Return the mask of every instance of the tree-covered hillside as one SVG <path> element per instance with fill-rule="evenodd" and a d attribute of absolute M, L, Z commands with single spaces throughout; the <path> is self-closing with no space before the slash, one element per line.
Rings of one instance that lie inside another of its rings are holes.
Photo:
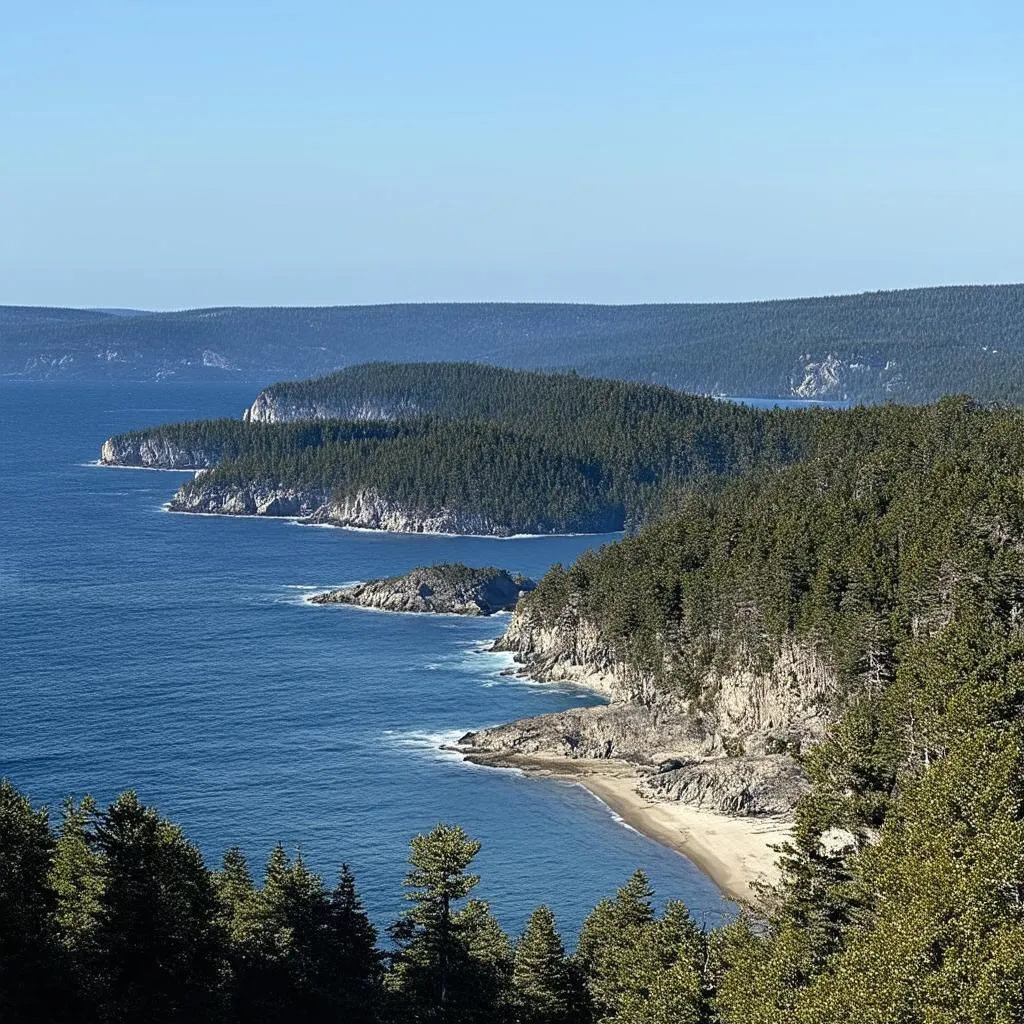
<path fill-rule="evenodd" d="M 683 685 L 739 649 L 769 653 L 788 635 L 820 647 L 851 686 L 867 671 L 890 674 L 902 641 L 931 633 L 969 605 L 1004 620 L 1024 612 L 1024 415 L 1017 410 L 980 408 L 967 399 L 949 398 L 930 406 L 863 408 L 818 417 L 805 454 L 793 466 L 759 467 L 716 488 L 689 488 L 663 516 L 634 537 L 583 555 L 570 569 L 550 572 L 523 607 L 552 622 L 569 603 L 598 627 L 624 661 L 664 679 L 665 685 Z"/>
<path fill-rule="evenodd" d="M 227 308 L 146 314 L 0 307 L 0 375 L 19 378 L 236 378 L 260 381 L 311 376 L 372 359 L 474 361 L 526 369 L 576 369 L 581 373 L 663 383 L 697 393 L 826 397 L 860 401 L 931 400 L 950 390 L 1015 401 L 1024 399 L 1024 285 L 932 288 L 834 297 L 747 303 L 623 306 L 519 304 L 451 304 L 305 308 Z"/>
<path fill-rule="evenodd" d="M 508 532 L 613 531 L 645 519 L 674 487 L 745 471 L 756 465 L 785 464 L 799 455 L 819 423 L 833 414 L 822 411 L 793 412 L 757 410 L 683 394 L 661 387 L 556 374 L 538 374 L 465 364 L 375 364 L 349 369 L 322 381 L 280 386 L 285 398 L 330 394 L 342 408 L 370 408 L 376 417 L 398 408 L 400 418 L 265 423 L 222 420 L 153 428 L 113 438 L 106 449 L 130 461 L 144 444 L 163 451 L 193 453 L 196 467 L 217 466 L 182 488 L 186 497 L 252 486 L 323 493 L 339 502 L 370 489 L 414 510 L 453 509 L 492 520 Z"/>
<path fill-rule="evenodd" d="M 783 880 L 754 919 L 728 927 L 714 936 L 705 983 L 714 993 L 707 1015 L 682 1018 L 731 1024 L 988 1022 L 1008 1024 L 1024 1015 L 1024 659 L 1024 417 L 1017 411 L 978 408 L 961 398 L 926 407 L 855 410 L 823 421 L 805 459 L 790 467 L 758 471 L 716 490 L 686 493 L 672 513 L 634 536 L 551 572 L 516 610 L 541 626 L 583 619 L 659 691 L 706 699 L 711 666 L 771 659 L 786 640 L 819 652 L 840 679 L 824 740 L 799 755 L 813 787 L 798 807 L 793 841 L 783 850 Z"/>

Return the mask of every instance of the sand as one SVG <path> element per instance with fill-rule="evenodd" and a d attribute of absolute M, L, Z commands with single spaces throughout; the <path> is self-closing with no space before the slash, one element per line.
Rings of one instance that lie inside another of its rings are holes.
<path fill-rule="evenodd" d="M 685 856 L 701 870 L 730 898 L 742 903 L 757 905 L 757 893 L 750 887 L 753 882 L 774 882 L 778 879 L 777 854 L 772 848 L 790 837 L 790 823 L 778 817 L 743 817 L 724 815 L 675 801 L 649 799 L 637 793 L 638 771 L 626 762 L 540 756 L 504 755 L 500 756 L 470 756 L 474 762 L 500 767 L 517 768 L 527 773 L 569 780 L 584 787 L 639 832 Z"/>

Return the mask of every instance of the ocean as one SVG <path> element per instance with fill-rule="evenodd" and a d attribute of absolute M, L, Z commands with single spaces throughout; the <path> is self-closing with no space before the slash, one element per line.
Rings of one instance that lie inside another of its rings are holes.
<path fill-rule="evenodd" d="M 57 817 L 63 797 L 90 793 L 104 803 L 129 787 L 182 827 L 214 867 L 227 847 L 240 844 L 258 874 L 275 843 L 301 855 L 331 882 L 341 862 L 349 863 L 374 922 L 383 928 L 400 912 L 409 838 L 440 821 L 458 823 L 483 843 L 476 867 L 482 879 L 477 891 L 514 935 L 538 903 L 550 905 L 570 942 L 592 906 L 640 867 L 648 873 L 660 899 L 683 898 L 699 921 L 717 923 L 734 909 L 688 860 L 634 832 L 578 785 L 468 765 L 438 747 L 467 730 L 528 715 L 597 703 L 599 698 L 571 687 L 534 684 L 501 674 L 511 660 L 485 651 L 506 620 L 393 614 L 305 603 L 308 592 L 440 561 L 499 566 L 538 578 L 554 562 L 570 563 L 581 552 L 612 537 L 549 537 L 504 540 L 372 533 L 300 526 L 287 521 L 169 514 L 162 507 L 186 474 L 92 466 L 104 438 L 125 429 L 202 417 L 239 416 L 259 389 L 251 384 L 176 384 L 4 383 L 0 396 L 0 773 Z"/>

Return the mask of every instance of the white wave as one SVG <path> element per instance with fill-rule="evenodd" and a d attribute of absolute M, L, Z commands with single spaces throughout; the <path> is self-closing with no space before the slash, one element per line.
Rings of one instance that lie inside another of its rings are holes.
<path fill-rule="evenodd" d="M 431 760 L 450 762 L 464 764 L 462 752 L 452 749 L 443 749 L 453 747 L 468 730 L 464 729 L 426 732 L 418 730 L 389 730 L 382 732 L 382 739 L 387 744 L 415 752 L 420 755 L 429 756 Z"/>
<path fill-rule="evenodd" d="M 342 583 L 334 584 L 298 585 L 285 585 L 285 589 L 309 592 L 315 592 L 322 593 L 354 586 L 364 582 L 360 580 L 351 580 Z"/>
<path fill-rule="evenodd" d="M 604 805 L 608 810 L 612 819 L 616 824 L 637 835 L 644 836 L 641 832 L 622 818 L 619 814 L 606 805 Z"/>
<path fill-rule="evenodd" d="M 460 539 L 475 539 L 501 541 L 559 538 L 609 536 L 623 536 L 625 531 L 591 533 L 587 532 L 573 533 L 525 533 L 503 536 L 488 534 L 461 533 L 425 530 L 419 531 L 410 531 L 388 530 L 330 523 L 308 523 L 295 518 L 296 525 L 309 526 L 330 529 L 338 529 L 350 532 L 376 534 L 390 534 L 402 536 L 436 537 Z"/>
<path fill-rule="evenodd" d="M 118 470 L 125 470 L 155 472 L 177 473 L 184 474 L 193 474 L 198 470 L 194 469 L 177 469 L 160 467 L 121 465 L 104 463 L 98 460 L 91 461 L 77 464 L 78 466 L 88 468 L 98 468 Z"/>

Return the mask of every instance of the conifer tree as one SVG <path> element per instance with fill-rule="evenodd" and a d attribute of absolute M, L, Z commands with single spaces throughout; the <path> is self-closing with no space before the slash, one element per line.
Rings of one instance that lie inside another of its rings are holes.
<path fill-rule="evenodd" d="M 101 1013 L 104 1018 L 130 1024 L 206 1021 L 217 1015 L 223 946 L 216 922 L 217 904 L 212 881 L 197 849 L 187 842 L 180 830 L 140 803 L 134 791 L 121 795 L 98 819 L 91 841 L 102 862 L 103 882 L 97 913 L 95 966 L 101 989 Z"/>
<path fill-rule="evenodd" d="M 59 940 L 63 948 L 69 973 L 68 999 L 73 1015 L 85 1016 L 96 1001 L 98 993 L 95 966 L 97 959 L 96 932 L 104 882 L 103 858 L 92 847 L 93 830 L 98 814 L 95 801 L 86 795 L 77 806 L 71 799 L 65 801 L 62 810 L 62 820 L 56 842 L 51 881 L 57 899 L 55 922 Z"/>
<path fill-rule="evenodd" d="M 581 973 L 597 1019 L 602 1020 L 614 1014 L 626 985 L 631 955 L 654 920 L 653 891 L 644 872 L 638 869 L 611 900 L 602 900 L 583 923 L 576 952 L 573 959 Z"/>
<path fill-rule="evenodd" d="M 516 1020 L 520 1024 L 569 1024 L 582 1019 L 580 1003 L 584 995 L 579 986 L 574 984 L 573 973 L 556 927 L 554 915 L 548 906 L 540 906 L 533 913 L 524 932 L 515 947 L 512 981 Z"/>
<path fill-rule="evenodd" d="M 0 1020 L 19 1024 L 37 1019 L 50 1020 L 57 1010 L 54 1000 L 55 986 L 63 981 L 56 937 L 54 916 L 57 900 L 50 878 L 53 863 L 55 844 L 45 809 L 37 809 L 5 779 L 0 779 Z"/>
<path fill-rule="evenodd" d="M 446 1022 L 486 1021 L 500 1018 L 507 994 L 503 989 L 511 963 L 509 944 L 483 902 L 471 901 L 460 908 L 480 879 L 467 871 L 481 844 L 469 838 L 461 827 L 438 824 L 430 833 L 414 836 L 410 845 L 409 870 L 404 881 L 407 899 L 414 904 L 390 930 L 397 947 L 388 980 L 395 997 L 396 1012 L 405 1019 Z"/>

